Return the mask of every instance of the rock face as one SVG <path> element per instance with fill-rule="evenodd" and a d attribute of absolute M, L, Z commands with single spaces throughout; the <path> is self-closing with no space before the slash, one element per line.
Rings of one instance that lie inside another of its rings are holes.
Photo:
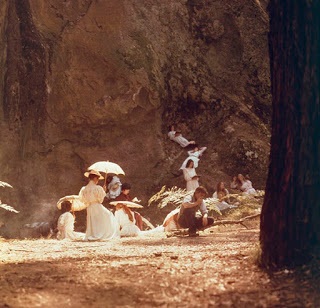
<path fill-rule="evenodd" d="M 198 173 L 202 175 L 202 184 L 212 192 L 219 180 L 229 181 L 231 176 L 238 173 L 249 174 L 256 188 L 263 188 L 268 162 L 271 105 L 267 38 L 268 24 L 265 2 L 244 0 L 140 0 L 136 1 L 122 0 L 67 0 L 63 1 L 51 0 L 3 0 L 0 4 L 0 58 L 2 94 L 0 98 L 1 140 L 0 162 L 2 169 L 1 179 L 12 184 L 14 188 L 9 197 L 11 204 L 20 210 L 34 208 L 39 215 L 52 207 L 62 195 L 76 194 L 86 182 L 83 173 L 91 163 L 101 160 L 109 160 L 120 164 L 127 173 L 122 181 L 131 182 L 133 195 L 137 195 L 145 201 L 164 184 L 185 187 L 182 177 L 174 178 L 171 172 L 177 171 L 187 155 L 185 150 L 167 138 L 167 126 L 175 122 L 184 135 L 208 147 L 199 164 Z"/>

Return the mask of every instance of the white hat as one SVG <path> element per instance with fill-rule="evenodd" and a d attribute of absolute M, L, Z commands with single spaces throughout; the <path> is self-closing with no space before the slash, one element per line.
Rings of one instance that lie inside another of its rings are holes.
<path fill-rule="evenodd" d="M 104 178 L 98 171 L 94 170 L 90 170 L 86 172 L 85 171 L 84 176 L 89 177 L 90 174 L 95 174 L 93 175 L 99 176 L 100 181 L 101 179 L 105 179 Z"/>

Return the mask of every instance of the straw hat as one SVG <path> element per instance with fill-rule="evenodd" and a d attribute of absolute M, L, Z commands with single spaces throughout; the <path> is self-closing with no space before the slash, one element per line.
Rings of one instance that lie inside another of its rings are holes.
<path fill-rule="evenodd" d="M 98 171 L 94 170 L 90 170 L 86 172 L 85 171 L 84 176 L 89 177 L 90 174 L 95 174 L 93 175 L 99 176 L 100 181 L 101 179 L 105 179 L 104 178 Z"/>

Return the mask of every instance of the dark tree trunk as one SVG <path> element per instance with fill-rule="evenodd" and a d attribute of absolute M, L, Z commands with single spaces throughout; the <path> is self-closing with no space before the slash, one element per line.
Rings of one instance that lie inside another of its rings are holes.
<path fill-rule="evenodd" d="M 273 121 L 269 173 L 266 188 L 266 194 L 261 215 L 261 227 L 260 240 L 262 251 L 262 265 L 271 268 L 291 267 L 308 262 L 316 252 L 320 241 L 320 115 L 319 107 L 320 71 L 320 22 L 320 0 L 301 0 L 297 1 L 287 0 L 271 0 L 269 4 L 270 20 L 270 32 L 269 37 L 271 76 L 273 103 Z"/>
<path fill-rule="evenodd" d="M 8 1 L 7 16 L 7 58 L 4 91 L 4 106 L 3 106 L 5 118 L 9 123 L 10 129 L 16 129 L 20 131 L 20 139 L 21 159 L 35 151 L 34 144 L 40 145 L 44 143 L 43 129 L 46 116 L 46 106 L 48 94 L 46 79 L 46 56 L 42 38 L 35 26 L 32 19 L 32 14 L 29 0 Z"/>

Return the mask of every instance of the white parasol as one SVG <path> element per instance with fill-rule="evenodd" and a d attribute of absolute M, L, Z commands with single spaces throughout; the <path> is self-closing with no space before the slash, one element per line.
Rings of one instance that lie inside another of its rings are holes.
<path fill-rule="evenodd" d="M 124 204 L 131 208 L 143 208 L 143 206 L 139 204 L 129 201 L 113 201 L 109 203 L 112 205 L 123 204 Z"/>
<path fill-rule="evenodd" d="M 165 225 L 168 220 L 172 217 L 180 212 L 180 207 L 177 208 L 169 213 L 168 214 L 165 218 L 163 222 L 163 225 Z"/>
<path fill-rule="evenodd" d="M 67 201 L 71 202 L 72 206 L 71 210 L 74 211 L 80 211 L 88 207 L 80 200 L 80 199 L 79 195 L 68 195 L 70 196 L 66 196 L 58 200 L 57 205 L 58 209 L 61 209 L 61 203 L 65 201 Z"/>
<path fill-rule="evenodd" d="M 88 170 L 94 170 L 106 173 L 112 173 L 118 175 L 125 175 L 125 173 L 121 167 L 117 164 L 109 161 L 100 161 L 93 164 L 89 167 L 88 166 Z"/>

